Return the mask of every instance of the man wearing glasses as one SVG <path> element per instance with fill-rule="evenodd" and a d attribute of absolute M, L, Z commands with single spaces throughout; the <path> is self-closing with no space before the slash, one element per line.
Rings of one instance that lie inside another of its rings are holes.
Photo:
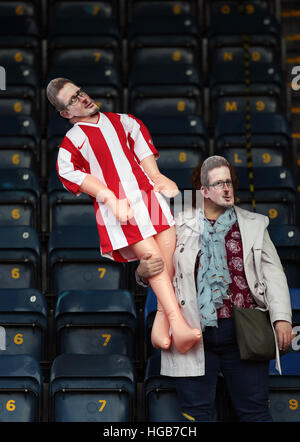
<path fill-rule="evenodd" d="M 268 381 L 269 361 L 249 361 L 240 359 L 232 316 L 233 304 L 243 308 L 265 307 L 266 301 L 254 264 L 254 254 L 261 250 L 261 270 L 267 290 L 270 317 L 274 327 L 279 349 L 284 350 L 290 346 L 292 337 L 290 296 L 286 278 L 278 255 L 267 231 L 268 217 L 234 206 L 234 191 L 237 181 L 234 169 L 224 157 L 213 156 L 206 159 L 202 166 L 198 165 L 192 175 L 193 186 L 203 197 L 202 206 L 187 209 L 176 217 L 177 246 L 174 255 L 175 278 L 174 283 L 177 298 L 187 322 L 192 326 L 202 329 L 203 339 L 194 347 L 182 356 L 174 347 L 161 352 L 161 374 L 174 377 L 179 400 L 185 420 L 208 421 L 213 418 L 217 379 L 220 371 L 223 376 L 239 421 L 271 421 L 268 400 Z M 146 285 L 148 277 L 161 271 L 164 263 L 146 254 L 141 260 L 137 270 L 137 282 Z"/>

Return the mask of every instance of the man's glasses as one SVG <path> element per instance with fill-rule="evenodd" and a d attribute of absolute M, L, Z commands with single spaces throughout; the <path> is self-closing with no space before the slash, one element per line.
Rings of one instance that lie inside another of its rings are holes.
<path fill-rule="evenodd" d="M 81 88 L 76 92 L 76 94 L 72 96 L 67 106 L 65 107 L 73 106 L 77 104 L 79 100 L 79 97 L 83 97 L 87 95 Z"/>
<path fill-rule="evenodd" d="M 225 181 L 219 180 L 214 183 L 206 185 L 206 187 L 213 187 L 215 189 L 219 190 L 223 189 L 225 185 L 229 188 L 231 189 L 233 186 L 233 184 L 231 180 L 227 180 Z"/>

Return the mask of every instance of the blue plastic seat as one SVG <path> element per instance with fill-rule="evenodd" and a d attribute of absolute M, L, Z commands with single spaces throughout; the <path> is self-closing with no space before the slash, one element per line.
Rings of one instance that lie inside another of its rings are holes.
<path fill-rule="evenodd" d="M 36 359 L 28 355 L 6 355 L 0 354 L 0 406 L 1 410 L 0 418 L 0 422 L 36 422 L 40 420 L 42 407 L 42 378 L 40 366 Z"/>
<path fill-rule="evenodd" d="M 46 139 L 47 137 L 47 153 L 48 173 L 49 177 L 53 169 L 57 170 L 56 169 L 56 163 L 58 151 L 59 146 L 65 135 L 72 127 L 73 125 L 69 123 L 69 120 L 61 117 L 58 113 L 53 111 L 53 109 L 49 109 L 50 113 L 49 118 L 47 124 Z"/>
<path fill-rule="evenodd" d="M 281 70 L 277 64 L 271 63 L 258 63 L 250 62 L 248 70 L 250 74 L 246 75 L 246 70 L 243 63 L 223 63 L 215 64 L 211 70 L 210 79 L 211 101 L 213 104 L 219 97 L 228 96 L 242 95 L 245 96 L 267 96 L 275 97 L 279 100 L 283 100 L 284 95 L 284 79 Z M 249 75 L 250 81 L 247 86 L 246 80 Z"/>
<path fill-rule="evenodd" d="M 300 277 L 299 273 L 300 255 L 300 231 L 298 225 L 288 225 L 274 224 L 269 226 L 269 233 L 271 238 L 274 243 L 281 260 L 288 282 L 289 288 L 296 288 L 300 287 Z"/>
<path fill-rule="evenodd" d="M 148 114 L 174 114 L 179 113 L 181 109 L 188 107 L 191 114 L 200 114 L 202 110 L 203 90 L 202 80 L 200 71 L 197 66 L 189 64 L 170 64 L 165 63 L 156 65 L 142 64 L 138 64 L 133 67 L 130 72 L 128 85 L 130 106 L 134 111 L 143 110 L 141 115 Z M 141 104 L 143 104 L 145 109 L 141 109 Z M 158 106 L 161 102 L 161 108 Z"/>
<path fill-rule="evenodd" d="M 34 66 L 23 63 L 16 64 L 14 63 L 5 65 L 5 69 L 6 75 L 5 79 L 6 81 L 6 89 L 0 91 L 0 98 L 25 98 L 30 99 L 32 105 L 36 111 L 40 111 L 40 80 L 41 82 L 39 70 Z"/>
<path fill-rule="evenodd" d="M 0 227 L 0 282 L 1 288 L 6 289 L 29 288 L 40 288 L 41 280 L 41 255 L 39 238 L 36 230 L 29 226 L 21 226 L 13 227 Z"/>
<path fill-rule="evenodd" d="M 32 115 L 11 115 L 1 115 L 0 124 L 0 147 L 6 150 L 11 150 L 16 149 L 28 152 L 37 160 L 39 159 L 39 149 L 41 137 L 37 119 Z M 17 162 L 16 166 L 20 167 Z"/>
<path fill-rule="evenodd" d="M 175 16 L 187 15 L 191 16 L 195 16 L 197 11 L 197 2 L 194 0 L 181 1 L 171 0 L 164 1 L 166 0 L 155 1 L 151 0 L 149 1 L 129 0 L 128 3 L 129 16 L 131 20 L 136 20 L 147 17 L 152 16 L 161 16 L 171 18 Z"/>
<path fill-rule="evenodd" d="M 132 362 L 124 355 L 93 355 L 71 354 L 63 354 L 55 358 L 51 368 L 50 387 L 50 399 L 52 420 L 59 422 L 128 422 L 133 420 L 135 397 L 135 376 Z"/>
<path fill-rule="evenodd" d="M 269 387 L 270 411 L 274 421 L 277 422 L 299 422 L 300 418 L 299 413 L 300 389 L 300 352 L 291 352 L 281 357 L 281 363 L 282 375 L 279 375 L 275 368 L 275 360 L 270 361 L 269 379 L 270 389 Z"/>
<path fill-rule="evenodd" d="M 283 167 L 258 167 L 253 170 L 254 192 L 254 196 L 258 212 L 267 215 L 272 223 L 294 224 L 296 219 L 297 201 L 297 193 L 294 175 L 291 170 Z M 236 169 L 238 173 L 239 186 L 236 192 L 237 202 L 240 207 L 251 210 L 252 204 L 252 196 L 249 187 L 249 171 L 244 166 Z"/>
<path fill-rule="evenodd" d="M 161 351 L 153 347 L 151 341 L 151 332 L 153 323 L 157 309 L 157 299 L 155 294 L 152 288 L 148 288 L 146 292 L 146 300 L 144 310 L 144 337 L 146 349 L 146 354 L 147 358 L 154 354 L 155 354 Z"/>
<path fill-rule="evenodd" d="M 51 231 L 57 228 L 65 226 L 80 226 L 82 225 L 96 227 L 95 211 L 90 197 L 84 193 L 79 196 L 76 196 L 66 190 L 59 179 L 56 169 L 53 169 L 49 177 L 48 186 L 48 198 L 49 220 L 49 230 Z"/>
<path fill-rule="evenodd" d="M 108 48 L 115 52 L 117 57 L 121 48 L 121 33 L 117 19 L 113 17 L 101 17 L 101 15 L 81 14 L 81 15 L 73 16 L 71 21 L 68 16 L 52 16 L 50 20 L 48 38 L 48 45 L 50 54 L 57 49 L 66 48 L 66 49 L 73 48 Z M 76 13 L 74 6 L 72 10 Z"/>
<path fill-rule="evenodd" d="M 0 194 L 0 205 L 1 209 L 0 216 L 0 226 L 22 226 L 27 225 L 39 230 L 40 204 L 40 193 L 41 193 L 39 180 L 35 171 L 28 168 L 9 168 L 5 169 L 1 169 Z"/>
<path fill-rule="evenodd" d="M 148 128 L 153 138 L 154 144 L 159 150 L 161 147 L 176 148 L 186 148 L 190 147 L 197 148 L 206 153 L 208 148 L 208 136 L 206 127 L 202 118 L 196 115 L 165 116 L 143 115 L 143 121 Z"/>
<path fill-rule="evenodd" d="M 252 148 L 257 147 L 264 148 L 289 149 L 291 142 L 291 132 L 289 124 L 285 115 L 273 112 L 268 113 L 252 113 L 250 116 L 250 121 L 246 120 L 246 115 L 243 113 L 224 113 L 219 116 L 216 123 L 214 135 L 214 147 L 215 151 L 220 151 L 225 148 L 232 147 L 245 147 L 246 143 L 247 123 L 249 126 L 249 130 L 251 134 L 251 142 Z"/>
<path fill-rule="evenodd" d="M 32 103 L 29 99 L 25 98 L 1 98 L 0 101 L 0 116 L 4 115 L 15 116 L 20 115 L 29 116 L 33 116 L 35 115 L 35 111 Z"/>
<path fill-rule="evenodd" d="M 214 57 L 214 50 L 219 47 L 238 46 L 243 47 L 246 35 L 248 38 L 247 42 L 250 46 L 258 46 L 272 48 L 277 54 L 277 60 L 279 60 L 280 36 L 280 25 L 274 16 L 268 13 L 263 12 L 256 14 L 236 13 L 226 14 L 214 14 L 208 27 L 207 35 L 208 37 L 208 49 L 210 56 L 210 65 Z"/>
<path fill-rule="evenodd" d="M 224 63 L 232 66 L 233 69 L 236 64 L 245 64 L 245 52 L 243 47 L 233 46 L 223 46 L 214 48 L 214 56 L 212 60 L 212 65 Z M 276 63 L 276 52 L 274 48 L 258 46 L 249 46 L 249 58 L 252 63 Z"/>
<path fill-rule="evenodd" d="M 243 13 L 247 13 L 252 15 L 259 14 L 263 12 L 268 13 L 270 6 L 268 0 L 252 0 L 244 4 L 239 3 L 238 0 L 228 0 L 230 1 L 222 0 L 211 0 L 208 5 L 210 14 L 212 16 L 219 14 L 224 16 L 224 18 L 231 14 L 235 14 L 243 12 Z"/>
<path fill-rule="evenodd" d="M 46 360 L 47 356 L 47 317 L 48 311 L 46 299 L 41 291 L 34 289 L 4 289 L 0 288 L 0 320 L 1 326 L 5 328 L 6 340 L 6 345 L 5 350 L 0 350 L 0 354 L 28 354 L 34 357 L 38 361 Z"/>
<path fill-rule="evenodd" d="M 293 338 L 291 347 L 291 351 L 295 352 L 299 352 L 300 350 L 299 340 L 300 332 L 300 286 L 296 288 L 290 288 L 291 307 L 292 309 L 292 318 L 293 332 L 295 333 L 295 337 Z"/>
<path fill-rule="evenodd" d="M 148 357 L 144 379 L 144 384 L 143 388 L 144 394 L 145 420 L 149 422 L 176 422 L 182 420 L 180 405 L 178 399 L 174 383 L 171 377 L 164 376 L 160 375 L 160 352 Z"/>
<path fill-rule="evenodd" d="M 122 263 L 116 262 L 105 258 L 101 258 L 100 252 L 98 231 L 96 227 L 86 226 L 68 226 L 53 230 L 50 235 L 48 246 L 48 265 L 50 288 L 57 294 L 65 290 L 89 290 L 116 289 L 125 288 L 127 283 L 126 268 Z"/>
<path fill-rule="evenodd" d="M 132 358 L 135 350 L 135 333 L 137 325 L 137 317 L 134 300 L 132 294 L 127 290 L 69 290 L 61 293 L 56 304 L 55 315 L 56 345 L 58 354 L 65 353 L 98 354 L 121 354 Z"/>
<path fill-rule="evenodd" d="M 16 16 L 8 15 L 1 15 L 0 20 L 0 47 L 11 48 L 16 48 L 20 47 L 25 48 L 30 48 L 37 54 L 39 54 L 40 48 L 40 43 L 39 39 L 40 35 L 38 24 L 38 22 L 35 18 L 31 16 L 21 15 L 14 15 Z"/>

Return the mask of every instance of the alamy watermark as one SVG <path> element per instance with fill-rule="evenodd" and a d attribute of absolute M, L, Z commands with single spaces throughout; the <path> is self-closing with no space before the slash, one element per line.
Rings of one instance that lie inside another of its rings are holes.
<path fill-rule="evenodd" d="M 6 332 L 4 327 L 0 326 L 0 350 L 6 350 Z"/>
<path fill-rule="evenodd" d="M 298 91 L 300 88 L 300 66 L 294 66 L 291 72 L 292 75 L 294 76 L 291 83 L 291 86 L 294 91 Z"/>
<path fill-rule="evenodd" d="M 0 66 L 0 91 L 2 90 L 6 90 L 6 71 L 4 67 L 2 66 Z"/>

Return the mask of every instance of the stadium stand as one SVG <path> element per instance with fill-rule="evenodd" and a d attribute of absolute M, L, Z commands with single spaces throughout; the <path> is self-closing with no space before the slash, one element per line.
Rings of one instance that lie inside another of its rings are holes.
<path fill-rule="evenodd" d="M 147 125 L 160 154 L 159 166 L 163 173 L 175 180 L 181 190 L 191 190 L 190 174 L 197 164 L 211 154 L 225 155 L 236 168 L 239 179 L 237 202 L 240 206 L 270 216 L 269 232 L 278 250 L 290 287 L 295 335 L 290 353 L 282 357 L 283 376 L 279 376 L 270 361 L 270 409 L 275 421 L 299 421 L 300 381 L 299 365 L 300 307 L 299 195 L 300 187 L 300 64 L 299 49 L 300 10 L 298 1 L 282 0 L 104 0 L 95 1 L 57 0 L 0 1 L 0 365 L 0 422 L 87 422 L 178 421 L 181 417 L 172 379 L 159 375 L 160 353 L 150 345 L 150 333 L 156 305 L 152 291 L 136 285 L 134 274 L 136 263 L 125 265 L 101 258 L 93 205 L 87 194 L 76 197 L 65 189 L 57 177 L 56 160 L 59 144 L 71 125 L 52 109 L 46 100 L 45 88 L 51 78 L 59 76 L 72 78 L 94 98 L 103 112 L 132 113 Z M 215 415 L 216 421 L 232 421 L 234 417 L 224 383 L 219 379 Z M 170 200 L 172 209 L 183 203 Z"/>

